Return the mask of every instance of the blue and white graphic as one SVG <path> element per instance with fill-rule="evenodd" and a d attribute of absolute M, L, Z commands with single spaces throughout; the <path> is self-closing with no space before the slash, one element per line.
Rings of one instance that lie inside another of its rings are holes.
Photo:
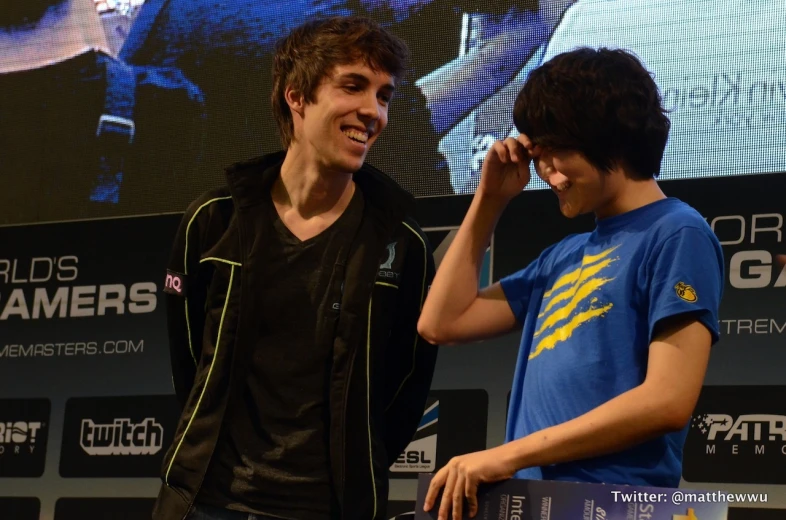
<path fill-rule="evenodd" d="M 412 441 L 391 467 L 391 472 L 430 472 L 436 469 L 439 410 L 439 399 L 426 408 L 417 431 Z"/>
<path fill-rule="evenodd" d="M 483 160 L 490 146 L 497 140 L 519 135 L 512 122 L 513 104 L 530 71 L 560 53 L 582 46 L 624 48 L 636 54 L 653 74 L 673 124 L 659 179 L 668 179 L 786 172 L 785 144 L 778 129 L 786 124 L 786 62 L 782 59 L 786 41 L 786 21 L 781 4 L 773 0 L 742 2 L 732 0 L 683 2 L 678 0 L 642 0 L 635 2 L 596 0 L 542 2 L 539 12 L 505 16 L 503 20 L 483 13 L 468 14 L 457 56 L 441 68 L 417 80 L 426 96 L 435 130 L 442 136 L 439 147 L 449 166 L 451 187 L 455 193 L 473 193 L 478 186 Z M 527 189 L 545 189 L 543 181 L 534 176 Z M 727 146 L 730 142 L 746 143 L 740 150 Z"/>

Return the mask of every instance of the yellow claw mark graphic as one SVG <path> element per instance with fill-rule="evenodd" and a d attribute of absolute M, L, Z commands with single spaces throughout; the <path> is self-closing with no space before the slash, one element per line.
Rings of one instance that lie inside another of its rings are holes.
<path fill-rule="evenodd" d="M 559 322 L 569 317 L 576 309 L 579 304 L 587 298 L 595 291 L 613 279 L 614 278 L 592 278 L 578 288 L 568 304 L 549 315 L 542 323 L 539 329 L 535 332 L 534 337 L 537 337 L 547 329 Z M 577 316 L 583 315 L 583 313 L 579 313 Z"/>
<path fill-rule="evenodd" d="M 544 294 L 544 298 L 548 298 L 557 290 L 567 285 L 574 283 L 579 279 L 581 272 L 584 267 L 594 263 L 606 257 L 619 247 L 619 245 L 595 255 L 588 255 L 584 256 L 581 266 L 570 272 L 563 275 L 557 280 L 552 288 Z"/>
<path fill-rule="evenodd" d="M 601 316 L 607 313 L 614 305 L 610 303 L 604 306 L 579 313 L 572 317 L 570 321 L 542 339 L 537 345 L 529 357 L 530 360 L 534 358 L 544 350 L 549 349 L 553 349 L 557 343 L 567 340 L 572 335 L 573 331 L 586 322 L 593 318 Z"/>
<path fill-rule="evenodd" d="M 594 255 L 586 255 L 582 260 L 580 267 L 559 277 L 550 290 L 544 294 L 544 300 L 554 295 L 538 317 L 538 328 L 533 337 L 535 339 L 549 331 L 537 344 L 528 358 L 533 359 L 546 349 L 553 349 L 558 343 L 568 340 L 576 329 L 594 318 L 603 316 L 613 307 L 612 303 L 599 303 L 597 298 L 592 298 L 592 294 L 614 279 L 614 277 L 599 277 L 598 275 L 618 259 L 610 256 L 619 246 L 618 245 Z M 588 309 L 577 312 L 580 305 L 590 298 Z M 558 303 L 568 302 L 560 308 L 553 309 Z"/>
<path fill-rule="evenodd" d="M 606 259 L 585 269 L 580 275 L 576 283 L 569 289 L 558 294 L 551 299 L 541 314 L 537 317 L 541 318 L 552 308 L 557 304 L 572 297 L 584 287 L 583 283 L 616 260 L 617 259 Z M 592 283 L 594 281 L 590 279 L 588 283 Z"/>

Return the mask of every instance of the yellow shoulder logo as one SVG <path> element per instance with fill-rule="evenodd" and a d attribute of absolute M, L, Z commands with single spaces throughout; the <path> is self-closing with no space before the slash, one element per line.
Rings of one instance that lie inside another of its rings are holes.
<path fill-rule="evenodd" d="M 688 285 L 683 282 L 680 282 L 675 285 L 675 289 L 678 296 L 682 299 L 688 302 L 693 303 L 697 301 L 698 297 L 695 291 L 692 286 Z"/>

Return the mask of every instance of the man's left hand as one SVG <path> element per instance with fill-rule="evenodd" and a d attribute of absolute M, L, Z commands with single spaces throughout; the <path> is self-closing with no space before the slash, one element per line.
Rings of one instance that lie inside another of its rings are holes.
<path fill-rule="evenodd" d="M 437 472 L 431 481 L 424 503 L 424 510 L 428 511 L 432 509 L 440 490 L 444 485 L 444 491 L 439 510 L 438 520 L 447 520 L 451 510 L 453 519 L 458 520 L 462 518 L 464 499 L 468 502 L 470 518 L 477 514 L 477 491 L 480 483 L 491 483 L 511 478 L 517 470 L 514 466 L 508 445 L 503 445 L 492 449 L 468 454 L 452 458 L 449 463 Z"/>

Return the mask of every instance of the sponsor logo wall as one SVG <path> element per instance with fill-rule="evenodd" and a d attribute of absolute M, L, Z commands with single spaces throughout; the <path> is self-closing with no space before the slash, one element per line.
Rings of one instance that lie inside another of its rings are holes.
<path fill-rule="evenodd" d="M 0 504 L 0 518 L 71 519 L 81 518 L 134 519 L 149 518 L 163 455 L 173 437 L 179 410 L 172 391 L 164 308 L 160 301 L 166 262 L 180 215 L 159 216 L 0 228 L 0 368 L 3 393 L 0 403 L 0 483 L 3 495 L 36 498 Z M 1 510 L 11 507 L 20 512 L 5 516 Z"/>
<path fill-rule="evenodd" d="M 0 402 L 0 478 L 5 499 L 0 500 L 0 512 L 10 510 L 20 519 L 118 518 L 132 520 L 148 518 L 160 484 L 159 474 L 162 458 L 172 440 L 179 410 L 172 393 L 164 310 L 160 303 L 166 280 L 166 262 L 180 215 L 162 216 L 0 228 L 0 244 L 14 244 L 0 254 L 0 379 L 3 383 L 3 398 Z M 782 465 L 786 460 L 786 371 L 786 339 L 783 272 L 775 257 L 786 252 L 783 239 L 786 175 L 661 183 L 666 192 L 694 205 L 707 219 L 723 243 L 727 269 L 725 295 L 721 310 L 722 338 L 713 351 L 710 366 L 685 447 L 684 488 L 767 494 L 767 503 L 732 503 L 730 518 L 770 519 L 786 511 Z M 416 435 L 388 472 L 391 479 L 388 519 L 413 512 L 418 474 L 436 471 L 454 456 L 495 446 L 503 441 L 507 408 L 519 338 L 516 334 L 483 343 L 442 348 L 430 396 Z M 544 248 L 569 233 L 592 229 L 592 218 L 567 221 L 558 212 L 552 193 L 533 191 L 513 201 L 500 220 L 484 262 L 483 277 L 493 281 L 524 266 Z M 469 203 L 468 196 L 419 200 L 420 220 L 439 256 L 451 239 Z"/>

